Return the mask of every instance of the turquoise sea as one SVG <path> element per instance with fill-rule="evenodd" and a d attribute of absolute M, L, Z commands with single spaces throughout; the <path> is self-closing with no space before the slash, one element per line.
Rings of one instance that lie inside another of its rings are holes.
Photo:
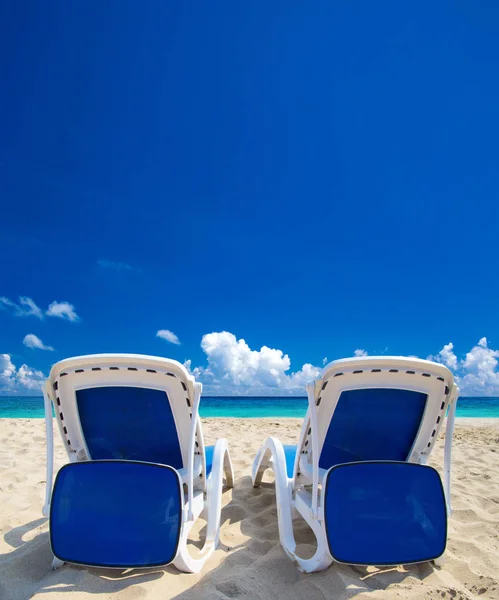
<path fill-rule="evenodd" d="M 240 418 L 285 417 L 304 418 L 307 406 L 307 399 L 303 397 L 212 397 L 202 396 L 200 412 L 202 417 L 236 417 Z M 42 397 L 0 397 L 0 418 L 43 418 L 44 414 Z M 457 417 L 499 418 L 499 397 L 462 397 L 458 399 L 457 410 Z"/>

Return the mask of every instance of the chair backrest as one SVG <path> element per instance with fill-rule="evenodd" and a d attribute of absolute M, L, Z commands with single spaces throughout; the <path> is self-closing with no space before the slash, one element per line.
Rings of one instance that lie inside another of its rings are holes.
<path fill-rule="evenodd" d="M 177 469 L 184 467 L 188 464 L 189 449 L 192 433 L 192 419 L 196 419 L 196 448 L 199 453 L 204 447 L 195 401 L 195 380 L 180 363 L 168 359 L 139 355 L 115 354 L 74 357 L 61 361 L 52 368 L 49 381 L 56 417 L 70 460 L 105 459 L 135 460 L 167 464 Z"/>
<path fill-rule="evenodd" d="M 403 357 L 360 357 L 335 361 L 324 368 L 319 379 L 309 389 L 309 407 L 300 439 L 298 456 L 308 454 L 309 463 L 314 461 L 312 449 L 314 430 L 317 436 L 316 444 L 319 467 L 325 469 L 340 463 L 369 460 L 386 460 L 423 462 L 432 449 L 441 427 L 448 407 L 458 393 L 452 374 L 445 366 L 429 361 Z"/>

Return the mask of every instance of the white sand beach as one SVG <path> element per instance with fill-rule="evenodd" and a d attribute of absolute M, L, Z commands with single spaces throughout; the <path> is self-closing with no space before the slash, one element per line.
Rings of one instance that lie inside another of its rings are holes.
<path fill-rule="evenodd" d="M 75 600 L 99 597 L 120 600 L 179 598 L 187 600 L 236 598 L 321 600 L 325 598 L 369 600 L 404 598 L 499 599 L 499 419 L 458 419 L 454 441 L 453 468 L 453 515 L 450 521 L 445 567 L 439 569 L 430 564 L 385 569 L 352 567 L 335 565 L 323 572 L 307 575 L 298 572 L 279 545 L 275 498 L 271 476 L 267 475 L 262 489 L 252 489 L 250 478 L 251 463 L 257 449 L 265 437 L 273 434 L 289 444 L 297 440 L 301 421 L 293 419 L 209 419 L 205 421 L 205 436 L 210 443 L 220 436 L 228 438 L 236 475 L 235 489 L 224 492 L 220 546 L 200 575 L 183 574 L 172 567 L 150 570 L 120 571 L 81 568 L 67 565 L 55 572 L 50 570 L 51 558 L 47 521 L 41 514 L 45 489 L 45 441 L 43 420 L 1 419 L 0 424 L 0 600 L 13 600 L 65 598 L 67 593 Z M 298 520 L 297 537 L 304 552 L 313 541 L 313 535 Z M 443 436 L 430 463 L 440 469 L 443 457 Z M 56 467 L 64 465 L 66 455 L 56 435 Z"/>

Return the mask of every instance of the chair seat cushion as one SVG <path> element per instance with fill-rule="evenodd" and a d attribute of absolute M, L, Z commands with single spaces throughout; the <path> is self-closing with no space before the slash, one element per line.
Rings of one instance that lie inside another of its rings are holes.
<path fill-rule="evenodd" d="M 349 564 L 378 565 L 406 564 L 431 560 L 441 556 L 445 550 L 447 535 L 447 517 L 445 501 L 441 480 L 437 471 L 431 467 L 402 462 L 375 462 L 346 463 L 332 468 L 327 472 L 325 488 L 325 524 L 330 553 L 336 561 Z"/>
<path fill-rule="evenodd" d="M 50 540 L 54 555 L 62 561 L 91 566 L 129 568 L 165 565 L 174 560 L 177 552 L 182 520 L 182 502 L 180 476 L 172 467 L 142 462 L 105 460 L 74 463 L 63 466 L 57 476 L 53 491 L 50 514 Z"/>

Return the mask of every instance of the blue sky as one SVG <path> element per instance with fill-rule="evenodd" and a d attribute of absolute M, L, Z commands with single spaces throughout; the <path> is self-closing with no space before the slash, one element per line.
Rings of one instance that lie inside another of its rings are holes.
<path fill-rule="evenodd" d="M 32 390 L 54 361 L 76 354 L 119 351 L 158 354 L 185 362 L 216 391 L 298 388 L 315 367 L 363 348 L 366 352 L 434 356 L 470 377 L 468 391 L 499 394 L 497 362 L 499 344 L 497 255 L 499 167 L 499 39 L 497 35 L 498 3 L 303 2 L 247 3 L 101 2 L 69 3 L 60 1 L 29 5 L 9 1 L 0 8 L 0 120 L 1 207 L 0 352 L 0 391 L 21 393 Z M 181 344 L 156 336 L 158 330 L 172 331 Z M 31 298 L 39 312 L 31 308 L 19 298 Z M 33 335 L 50 351 L 34 346 Z"/>

